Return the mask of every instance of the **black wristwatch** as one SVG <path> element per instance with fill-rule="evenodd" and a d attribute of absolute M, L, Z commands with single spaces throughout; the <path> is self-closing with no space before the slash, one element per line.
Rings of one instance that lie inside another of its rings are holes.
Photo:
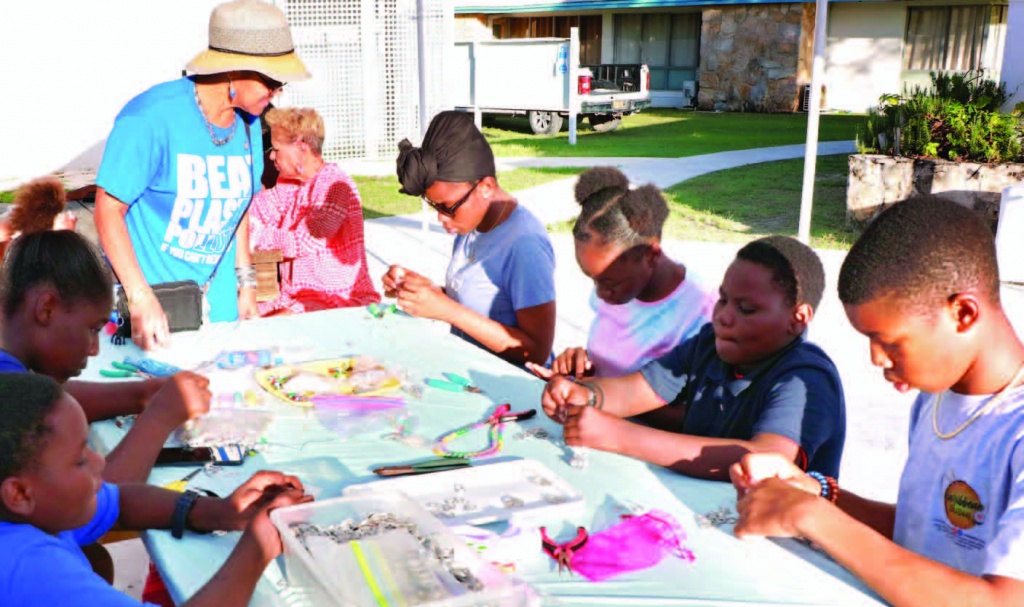
<path fill-rule="evenodd" d="M 197 500 L 205 495 L 216 497 L 212 492 L 205 491 L 201 493 L 195 490 L 189 489 L 184 492 L 177 500 L 172 518 L 171 527 L 172 536 L 177 539 L 182 539 L 185 529 L 188 528 L 187 519 Z M 193 532 L 203 534 L 210 533 L 210 531 L 198 531 L 191 529 Z"/>

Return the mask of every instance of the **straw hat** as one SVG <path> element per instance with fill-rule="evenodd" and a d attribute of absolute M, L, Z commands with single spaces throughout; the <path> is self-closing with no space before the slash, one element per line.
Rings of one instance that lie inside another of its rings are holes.
<path fill-rule="evenodd" d="M 209 24 L 209 49 L 202 52 L 186 65 L 187 69 L 199 75 L 208 75 L 236 71 L 255 71 L 281 82 L 293 82 L 309 79 L 310 74 L 295 52 L 287 19 L 281 9 L 261 0 L 234 0 L 215 7 L 211 14 Z"/>

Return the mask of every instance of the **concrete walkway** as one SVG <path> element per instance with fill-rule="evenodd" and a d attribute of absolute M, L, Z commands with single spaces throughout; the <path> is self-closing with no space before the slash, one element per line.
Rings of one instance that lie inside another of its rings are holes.
<path fill-rule="evenodd" d="M 805 145 L 793 145 L 724 152 L 695 156 L 676 158 L 599 157 L 549 158 L 500 158 L 496 161 L 498 171 L 544 167 L 551 168 L 612 166 L 619 167 L 635 185 L 652 183 L 663 189 L 698 176 L 714 172 L 757 163 L 800 158 L 804 157 Z M 517 200 L 529 209 L 546 225 L 576 217 L 579 208 L 572 195 L 576 177 L 570 177 L 515 192 Z M 342 161 L 339 165 L 350 174 L 381 176 L 395 174 L 395 161 Z M 856 148 L 854 141 L 820 142 L 818 149 L 819 155 L 843 154 L 855 154 Z"/>

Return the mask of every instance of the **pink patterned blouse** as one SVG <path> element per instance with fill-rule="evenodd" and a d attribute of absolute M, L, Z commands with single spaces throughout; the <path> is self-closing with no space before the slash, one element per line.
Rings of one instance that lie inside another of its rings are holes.
<path fill-rule="evenodd" d="M 282 310 L 297 313 L 343 307 L 361 306 L 381 301 L 368 273 L 364 243 L 363 216 L 359 194 L 354 181 L 335 164 L 327 162 L 309 183 L 280 180 L 275 187 L 260 191 L 254 198 L 250 215 L 250 245 L 256 250 L 280 250 L 284 258 L 280 265 L 281 293 L 276 301 L 259 303 L 259 313 L 264 316 Z"/>

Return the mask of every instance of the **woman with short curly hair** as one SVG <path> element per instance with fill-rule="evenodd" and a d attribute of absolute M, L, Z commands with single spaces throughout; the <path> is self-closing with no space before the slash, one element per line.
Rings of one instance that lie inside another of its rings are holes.
<path fill-rule="evenodd" d="M 260 316 L 287 314 L 335 308 L 367 305 L 381 300 L 368 275 L 363 233 L 363 215 L 358 190 L 352 179 L 335 164 L 325 162 L 321 155 L 325 134 L 324 122 L 315 110 L 307 108 L 275 109 L 267 113 L 265 118 L 271 130 L 271 158 L 279 172 L 276 185 L 255 195 L 250 218 L 250 242 L 255 250 L 279 250 L 285 259 L 280 265 L 281 291 L 276 301 L 258 303 Z"/>

